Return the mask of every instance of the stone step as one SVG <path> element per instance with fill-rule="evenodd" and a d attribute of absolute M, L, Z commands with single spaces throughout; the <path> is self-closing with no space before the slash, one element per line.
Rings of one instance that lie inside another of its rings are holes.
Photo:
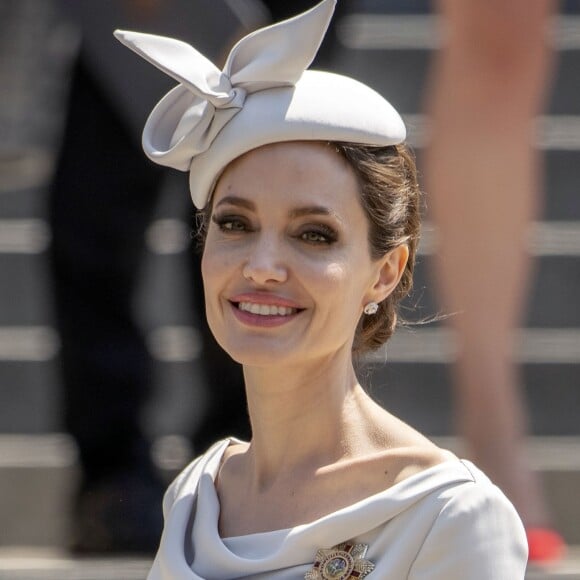
<path fill-rule="evenodd" d="M 389 410 L 421 431 L 433 435 L 447 435 L 455 432 L 452 415 L 454 400 L 449 365 L 434 362 L 421 364 L 389 362 L 389 350 L 387 347 L 387 364 L 379 364 L 373 373 L 361 375 L 361 382 L 369 392 Z M 535 435 L 580 435 L 580 424 L 577 411 L 580 407 L 580 390 L 578 384 L 580 364 L 529 364 L 522 367 L 522 383 L 525 387 L 524 394 L 530 414 L 531 432 Z M 431 354 L 439 357 L 441 345 L 434 342 L 429 344 L 434 350 Z M 404 341 L 400 341 L 398 348 L 404 349 Z"/>
<path fill-rule="evenodd" d="M 387 364 L 374 365 L 371 371 L 362 370 L 360 380 L 367 390 L 388 409 L 420 430 L 431 435 L 448 435 L 455 432 L 452 419 L 453 397 L 450 384 L 449 366 L 441 362 L 417 362 L 412 360 L 407 349 L 410 343 L 414 344 L 413 349 L 427 348 L 421 354 L 425 361 L 428 357 L 439 358 L 448 354 L 441 344 L 437 343 L 437 333 L 425 341 L 420 337 L 402 340 L 402 330 L 399 337 L 386 352 Z M 201 378 L 199 360 L 188 360 L 195 348 L 190 328 L 168 327 L 159 330 L 155 347 L 164 360 L 157 361 L 153 368 L 154 391 L 145 411 L 148 432 L 156 435 L 162 433 L 187 433 L 203 413 L 208 390 Z M 0 361 L 0 425 L 3 433 L 43 433 L 62 429 L 62 401 L 60 377 L 55 360 L 36 361 Z M 580 405 L 580 390 L 578 386 L 580 364 L 532 363 L 523 366 L 524 393 L 531 413 L 531 433 L 544 436 L 580 435 L 578 412 Z M 407 361 L 395 362 L 396 356 Z"/>
<path fill-rule="evenodd" d="M 22 546 L 64 549 L 70 542 L 70 526 L 73 500 L 80 481 L 80 472 L 77 460 L 77 450 L 73 440 L 67 435 L 54 433 L 39 435 L 0 435 L 0 523 L 0 546 Z M 184 438 L 170 436 L 157 439 L 152 449 L 153 458 L 167 484 L 190 459 L 190 448 Z"/>
<path fill-rule="evenodd" d="M 149 558 L 122 556 L 115 558 L 72 558 L 64 551 L 52 549 L 32 549 L 24 547 L 11 547 L 9 548 L 0 548 L 0 580 L 144 580 L 152 562 Z"/>
<path fill-rule="evenodd" d="M 151 564 L 151 559 L 131 557 L 75 559 L 57 550 L 44 550 L 20 548 L 0 549 L 0 580 L 144 580 Z M 555 565 L 543 568 L 530 566 L 526 575 L 526 580 L 580 580 L 580 547 L 572 547 L 564 560 Z"/>
<path fill-rule="evenodd" d="M 523 325 L 531 330 L 545 328 L 580 328 L 580 310 L 577 304 L 578 289 L 580 288 L 580 259 L 569 256 L 540 256 L 534 262 L 535 270 L 528 300 L 527 311 Z M 433 264 L 431 256 L 419 256 L 414 275 L 414 290 L 406 303 L 410 308 L 403 311 L 404 316 L 409 320 L 425 319 L 436 313 L 442 313 L 438 305 L 433 275 Z"/>
<path fill-rule="evenodd" d="M 0 436 L 0 546 L 26 546 L 30 548 L 63 549 L 68 544 L 72 501 L 79 479 L 76 448 L 68 436 L 60 434 L 35 436 Z M 528 451 L 532 465 L 541 473 L 556 526 L 570 545 L 580 545 L 580 503 L 577 498 L 580 487 L 580 437 L 530 438 Z M 169 436 L 156 440 L 153 456 L 165 480 L 169 482 L 190 457 L 190 449 L 184 437 Z M 461 441 L 454 438 L 435 438 L 439 444 L 463 456 Z"/>

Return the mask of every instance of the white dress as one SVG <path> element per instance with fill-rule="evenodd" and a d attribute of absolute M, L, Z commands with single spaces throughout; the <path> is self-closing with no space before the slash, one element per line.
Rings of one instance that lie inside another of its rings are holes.
<path fill-rule="evenodd" d="M 319 549 L 329 549 L 345 542 L 358 546 L 353 553 L 356 561 L 360 557 L 375 568 L 367 575 L 368 580 L 520 580 L 524 578 L 527 558 L 527 543 L 523 526 L 514 508 L 503 494 L 484 474 L 468 461 L 450 460 L 416 474 L 379 493 L 310 523 L 287 529 L 222 539 L 218 533 L 219 502 L 214 483 L 223 453 L 233 439 L 219 442 L 185 469 L 169 487 L 163 503 L 165 526 L 158 552 L 147 580 L 203 580 L 250 579 L 301 580 L 313 568 L 315 561 L 324 562 Z M 331 576 L 328 568 L 326 577 L 312 571 L 309 578 L 357 578 L 357 573 Z M 347 557 L 342 551 L 337 561 L 344 567 Z"/>

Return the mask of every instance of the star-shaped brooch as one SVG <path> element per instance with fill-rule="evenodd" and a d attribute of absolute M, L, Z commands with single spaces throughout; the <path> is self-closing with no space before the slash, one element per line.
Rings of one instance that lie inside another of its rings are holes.
<path fill-rule="evenodd" d="M 356 544 L 346 542 L 329 549 L 319 549 L 316 554 L 316 558 L 313 567 L 304 576 L 305 580 L 338 580 L 361 579 L 365 577 L 374 569 L 375 565 L 370 561 L 364 558 L 368 549 L 368 545 L 360 543 Z"/>

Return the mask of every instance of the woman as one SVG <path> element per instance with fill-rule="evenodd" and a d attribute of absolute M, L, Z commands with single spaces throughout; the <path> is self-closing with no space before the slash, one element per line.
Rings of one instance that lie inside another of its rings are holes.
<path fill-rule="evenodd" d="M 232 50 L 221 72 L 192 48 L 174 40 L 128 32 L 116 32 L 119 39 L 180 82 L 155 108 L 145 127 L 143 142 L 146 153 L 156 162 L 189 171 L 192 196 L 203 217 L 204 250 L 202 264 L 208 322 L 222 348 L 243 365 L 253 437 L 249 443 L 231 439 L 220 441 L 183 471 L 169 489 L 164 500 L 165 530 L 149 579 L 304 578 L 342 578 L 516 579 L 525 576 L 526 544 L 522 524 L 508 500 L 474 465 L 457 459 L 375 404 L 359 385 L 352 358 L 382 345 L 395 329 L 397 304 L 410 290 L 419 226 L 419 197 L 414 162 L 403 144 L 405 132 L 401 117 L 380 95 L 350 78 L 305 69 L 311 63 L 332 13 L 335 0 L 326 0 L 304 14 L 245 37 Z"/>

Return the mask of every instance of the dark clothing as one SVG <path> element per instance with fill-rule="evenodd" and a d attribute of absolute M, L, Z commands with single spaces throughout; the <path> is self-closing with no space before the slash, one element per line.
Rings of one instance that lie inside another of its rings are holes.
<path fill-rule="evenodd" d="M 144 233 L 158 195 L 162 170 L 145 159 L 126 127 L 89 72 L 81 56 L 73 72 L 67 122 L 59 161 L 50 197 L 50 216 L 53 233 L 51 252 L 57 322 L 62 344 L 61 358 L 64 383 L 65 423 L 79 444 L 83 467 L 88 479 L 107 476 L 111 471 L 140 462 L 148 450 L 139 425 L 139 412 L 151 391 L 151 360 L 133 315 L 132 300 L 139 268 L 144 250 Z"/>

